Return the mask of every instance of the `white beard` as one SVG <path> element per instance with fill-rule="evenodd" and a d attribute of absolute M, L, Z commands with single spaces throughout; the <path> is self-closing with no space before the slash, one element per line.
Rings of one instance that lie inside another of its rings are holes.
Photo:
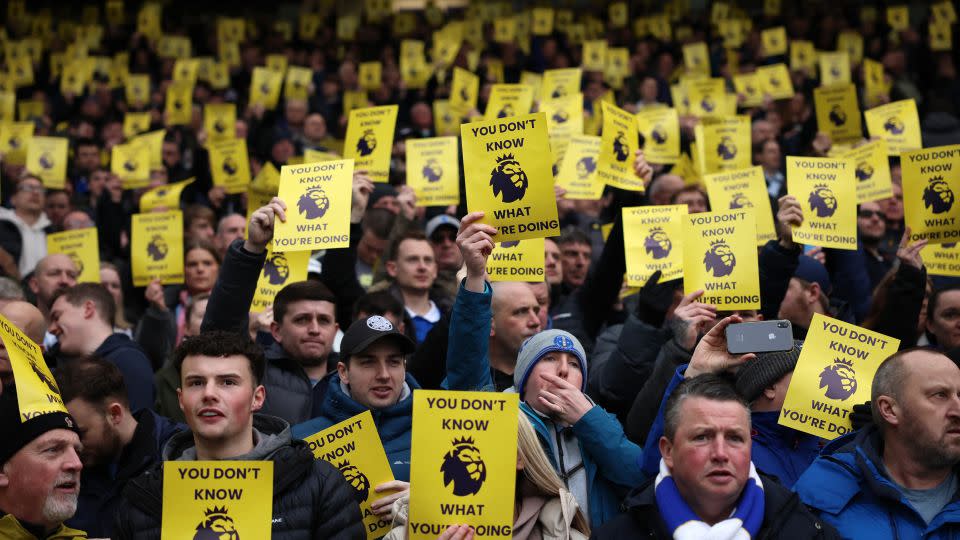
<path fill-rule="evenodd" d="M 76 513 L 78 502 L 78 494 L 50 495 L 45 502 L 42 511 L 44 518 L 50 522 L 60 523 L 72 517 Z"/>

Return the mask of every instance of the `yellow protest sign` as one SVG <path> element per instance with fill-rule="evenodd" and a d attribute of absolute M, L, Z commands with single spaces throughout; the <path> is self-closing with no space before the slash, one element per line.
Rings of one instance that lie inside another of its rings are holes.
<path fill-rule="evenodd" d="M 487 213 L 482 221 L 498 229 L 497 241 L 507 241 L 556 235 L 560 229 L 553 187 L 554 183 L 545 116 L 543 112 L 502 119 L 465 124 L 461 126 L 462 145 L 467 203 L 471 212 L 481 210 Z"/>
<path fill-rule="evenodd" d="M 622 209 L 626 263 L 626 278 L 628 286 L 635 287 L 643 286 L 654 272 L 661 271 L 660 283 L 683 278 L 683 247 L 682 240 L 683 228 L 682 219 L 689 212 L 686 204 L 681 205 L 661 205 L 634 207 L 627 207 Z"/>
<path fill-rule="evenodd" d="M 270 538 L 272 529 L 273 497 L 273 461 L 235 461 L 225 460 L 221 461 L 170 461 L 164 464 L 161 531 L 161 540 L 178 540 L 197 537 Z"/>
<path fill-rule="evenodd" d="M 891 176 L 890 174 L 887 147 L 885 140 L 879 139 L 867 143 L 843 153 L 838 156 L 852 161 L 855 165 L 856 188 L 858 204 L 864 202 L 885 199 L 892 196 Z"/>
<path fill-rule="evenodd" d="M 960 237 L 960 229 L 954 208 L 956 204 L 956 196 L 960 191 L 960 145 L 951 145 L 906 152 L 901 155 L 901 161 L 903 184 L 903 201 L 906 226 L 911 229 L 911 241 L 926 239 L 932 244 L 957 242 Z"/>
<path fill-rule="evenodd" d="M 40 346 L 31 339 L 6 318 L 0 315 L 0 337 L 6 350 L 12 370 L 17 393 L 20 421 L 24 422 L 42 414 L 60 412 L 64 413 L 68 412 L 62 400 L 58 386 L 44 358 Z M 67 423 L 65 427 L 74 428 L 73 424 Z"/>
<path fill-rule="evenodd" d="M 26 152 L 30 142 L 32 140 L 35 127 L 34 122 L 10 122 L 8 123 L 0 123 L 0 152 L 4 157 L 4 161 L 13 164 L 21 165 L 26 163 Z"/>
<path fill-rule="evenodd" d="M 843 31 L 838 37 L 838 51 L 843 51 L 847 53 L 850 60 L 853 64 L 860 63 L 863 57 L 863 37 L 859 32 L 853 31 Z"/>
<path fill-rule="evenodd" d="M 280 173 L 272 163 L 268 161 L 262 167 L 249 186 L 247 193 L 247 213 L 246 217 L 248 222 L 254 211 L 270 202 L 273 197 L 277 196 L 280 178 Z"/>
<path fill-rule="evenodd" d="M 766 29 L 761 32 L 761 42 L 763 47 L 764 55 L 768 57 L 786 54 L 788 44 L 786 30 L 782 25 L 778 27 Z"/>
<path fill-rule="evenodd" d="M 166 94 L 165 115 L 167 125 L 191 125 L 193 118 L 193 108 L 192 97 L 194 86 L 188 81 L 174 81 L 168 86 Z"/>
<path fill-rule="evenodd" d="M 862 137 L 862 130 L 859 107 L 857 99 L 856 88 L 851 84 L 839 86 L 814 88 L 814 96 L 818 131 L 828 134 L 835 143 L 841 143 L 858 140 Z"/>
<path fill-rule="evenodd" d="M 762 246 L 770 240 L 777 238 L 771 206 L 762 167 L 756 166 L 745 169 L 705 175 L 703 179 L 708 192 L 711 209 L 717 211 L 747 209 L 753 212 L 756 222 L 756 244 Z"/>
<path fill-rule="evenodd" d="M 27 144 L 26 161 L 26 167 L 28 171 L 39 176 L 47 189 L 63 189 L 66 181 L 68 150 L 68 138 L 32 136 Z"/>
<path fill-rule="evenodd" d="M 780 412 L 779 424 L 829 440 L 852 431 L 850 416 L 854 405 L 870 401 L 873 378 L 881 363 L 899 349 L 899 340 L 817 313 L 813 317 Z"/>
<path fill-rule="evenodd" d="M 582 72 L 579 68 L 564 68 L 562 69 L 552 69 L 544 71 L 540 95 L 541 102 L 551 99 L 559 98 L 580 93 L 580 88 Z"/>
<path fill-rule="evenodd" d="M 220 104 L 206 104 L 204 107 L 204 128 L 208 142 L 215 142 L 235 139 L 236 135 L 235 127 L 236 121 L 236 105 L 229 103 L 222 103 Z"/>
<path fill-rule="evenodd" d="M 65 62 L 61 76 L 60 87 L 62 93 L 76 96 L 84 93 L 84 89 L 92 74 L 93 65 L 85 59 Z"/>
<path fill-rule="evenodd" d="M 459 117 L 454 114 L 450 109 L 448 100 L 436 99 L 433 103 L 434 128 L 438 135 L 447 136 L 457 134 L 460 123 Z"/>
<path fill-rule="evenodd" d="M 605 40 L 588 40 L 583 43 L 582 48 L 582 69 L 589 71 L 604 71 L 605 67 L 605 61 L 607 48 L 607 44 Z"/>
<path fill-rule="evenodd" d="M 341 160 L 282 167 L 278 196 L 287 204 L 287 221 L 276 224 L 273 245 L 275 250 L 283 252 L 340 248 L 349 246 L 350 211 L 352 196 L 352 179 L 354 164 L 352 159 Z"/>
<path fill-rule="evenodd" d="M 289 62 L 287 56 L 283 54 L 268 54 L 265 59 L 265 65 L 268 69 L 285 75 Z"/>
<path fill-rule="evenodd" d="M 673 167 L 670 172 L 683 178 L 686 185 L 698 184 L 700 181 L 699 165 L 694 164 L 687 152 L 682 153 L 679 161 Z M 696 156 L 695 143 L 691 143 L 691 152 Z"/>
<path fill-rule="evenodd" d="M 16 97 L 13 91 L 4 91 L 0 93 L 0 122 L 13 122 L 15 119 L 15 111 Z"/>
<path fill-rule="evenodd" d="M 250 89 L 250 103 L 260 105 L 269 110 L 276 108 L 278 103 L 283 80 L 283 74 L 278 73 L 265 67 L 255 67 L 251 78 Z"/>
<path fill-rule="evenodd" d="M 194 177 L 186 180 L 178 182 L 172 184 L 162 185 L 149 190 L 142 195 L 139 202 L 140 211 L 144 213 L 152 211 L 155 209 L 170 210 L 176 210 L 180 205 L 180 197 L 184 188 L 195 181 Z"/>
<path fill-rule="evenodd" d="M 453 78 L 449 102 L 449 106 L 452 112 L 461 118 L 466 116 L 469 111 L 476 108 L 479 91 L 479 77 L 472 73 L 459 67 L 455 67 L 453 73 Z"/>
<path fill-rule="evenodd" d="M 34 76 L 31 57 L 26 56 L 15 59 L 8 59 L 7 73 L 6 76 L 10 78 L 15 87 L 28 86 L 34 84 Z"/>
<path fill-rule="evenodd" d="M 598 200 L 602 195 L 605 185 L 597 179 L 596 173 L 598 157 L 601 145 L 601 138 L 597 136 L 581 135 L 572 136 L 564 153 L 563 159 L 556 178 L 556 185 L 566 190 L 565 199 L 578 200 Z"/>
<path fill-rule="evenodd" d="M 898 6 L 887 6 L 886 13 L 887 22 L 893 31 L 903 31 L 908 29 L 910 24 L 909 15 L 909 8 L 905 5 Z"/>
<path fill-rule="evenodd" d="M 380 89 L 382 82 L 382 64 L 378 61 L 372 62 L 362 62 L 359 64 L 358 77 L 360 88 L 368 91 Z"/>
<path fill-rule="evenodd" d="M 148 112 L 141 113 L 127 112 L 124 115 L 123 131 L 124 137 L 131 138 L 141 133 L 149 131 L 151 122 L 151 114 Z"/>
<path fill-rule="evenodd" d="M 260 313 L 272 306 L 275 296 L 285 285 L 307 280 L 308 266 L 312 251 L 292 251 L 281 253 L 268 248 L 268 254 L 256 286 L 254 297 L 250 306 L 250 311 L 254 313 Z"/>
<path fill-rule="evenodd" d="M 498 17 L 494 22 L 494 40 L 495 42 L 504 44 L 513 42 L 516 36 L 516 20 L 512 17 Z"/>
<path fill-rule="evenodd" d="M 803 208 L 803 223 L 793 229 L 793 240 L 799 243 L 839 249 L 857 249 L 856 207 L 857 203 L 854 175 L 855 163 L 846 159 L 787 156 L 787 179 L 788 193 L 796 198 Z"/>
<path fill-rule="evenodd" d="M 457 138 L 448 136 L 444 137 L 417 139 L 407 139 L 406 144 L 406 184 L 412 188 L 416 194 L 418 206 L 442 206 L 458 204 L 460 199 L 459 180 L 459 158 Z"/>
<path fill-rule="evenodd" d="M 147 286 L 153 279 L 160 279 L 162 284 L 183 284 L 184 265 L 183 240 L 183 219 L 181 210 L 174 210 L 160 213 L 134 214 L 132 218 L 131 251 L 132 270 L 134 285 L 138 287 Z"/>
<path fill-rule="evenodd" d="M 150 171 L 150 163 L 149 150 L 145 145 L 132 143 L 114 145 L 111 151 L 111 172 L 121 178 L 124 189 L 132 189 L 144 187 L 149 183 Z"/>
<path fill-rule="evenodd" d="M 149 75 L 144 75 L 139 74 L 128 76 L 125 85 L 125 95 L 128 103 L 138 106 L 147 103 L 150 97 L 150 84 Z"/>
<path fill-rule="evenodd" d="M 922 148 L 921 132 L 916 103 L 913 99 L 906 99 L 879 106 L 865 111 L 864 116 L 870 136 L 882 138 L 887 142 L 889 156 L 897 155 Z"/>
<path fill-rule="evenodd" d="M 487 260 L 486 271 L 491 282 L 506 281 L 544 282 L 545 254 L 545 243 L 543 238 L 530 238 L 523 240 L 517 240 L 497 243 L 496 247 Z"/>
<path fill-rule="evenodd" d="M 68 255 L 79 270 L 77 281 L 99 283 L 100 259 L 99 255 L 98 234 L 96 227 L 85 228 L 54 233 L 47 235 L 47 254 L 59 253 Z"/>
<path fill-rule="evenodd" d="M 546 36 L 553 32 L 555 13 L 553 8 L 545 7 L 535 8 L 532 11 L 532 16 L 531 31 L 533 35 L 540 36 Z"/>
<path fill-rule="evenodd" d="M 751 129 L 749 117 L 744 115 L 722 117 L 707 117 L 695 129 L 695 136 L 701 169 L 701 173 L 706 173 L 742 169 L 751 166 Z"/>
<path fill-rule="evenodd" d="M 520 78 L 520 84 L 526 85 L 532 87 L 534 90 L 534 95 L 538 97 L 541 95 L 541 91 L 543 80 L 543 76 L 540 74 L 527 71 L 522 71 Z"/>
<path fill-rule="evenodd" d="M 773 65 L 757 67 L 757 71 L 762 93 L 770 95 L 774 100 L 783 99 L 791 99 L 794 95 L 794 89 L 787 66 L 781 63 Z"/>
<path fill-rule="evenodd" d="M 374 182 L 387 182 L 389 178 L 389 170 L 398 108 L 397 104 L 353 110 L 350 112 L 344 144 L 344 158 L 354 158 L 354 167 L 358 170 L 366 170 L 369 175 Z"/>
<path fill-rule="evenodd" d="M 363 108 L 368 105 L 368 97 L 366 91 L 345 91 L 343 94 L 343 112 L 345 115 L 356 109 Z"/>
<path fill-rule="evenodd" d="M 516 472 L 516 446 L 518 423 L 519 395 L 506 393 L 466 392 L 415 390 L 413 397 L 413 425 L 411 455 L 411 484 L 421 487 L 411 491 L 409 518 L 410 539 L 415 540 L 435 539 L 450 524 L 469 524 L 475 531 L 475 538 L 510 538 L 512 534 Z"/>
<path fill-rule="evenodd" d="M 744 74 L 738 74 L 733 77 L 733 80 L 736 93 L 743 98 L 741 105 L 745 107 L 754 107 L 763 104 L 763 93 L 761 89 L 760 78 L 757 72 Z"/>
<path fill-rule="evenodd" d="M 813 42 L 802 40 L 792 40 L 790 46 L 790 67 L 794 70 L 807 70 L 812 76 L 817 64 L 817 57 Z"/>
<path fill-rule="evenodd" d="M 934 51 L 950 51 L 952 48 L 952 28 L 950 23 L 942 22 L 933 22 L 929 24 L 929 30 L 930 48 Z"/>
<path fill-rule="evenodd" d="M 162 156 L 162 144 L 167 132 L 163 129 L 139 135 L 132 140 L 130 144 L 144 146 L 147 150 L 151 170 L 155 169 L 159 169 L 163 167 Z"/>
<path fill-rule="evenodd" d="M 300 99 L 305 100 L 309 98 L 309 90 L 312 83 L 313 71 L 307 68 L 292 66 L 287 69 L 284 86 L 284 94 L 287 99 Z"/>
<path fill-rule="evenodd" d="M 819 55 L 821 86 L 831 86 L 851 83 L 850 57 L 846 51 L 840 52 L 824 52 Z"/>
<path fill-rule="evenodd" d="M 700 42 L 689 44 L 683 46 L 684 65 L 689 72 L 703 74 L 709 76 L 710 72 L 710 65 L 709 52 L 706 43 Z"/>
<path fill-rule="evenodd" d="M 683 216 L 683 242 L 684 293 L 689 294 L 697 290 L 704 290 L 705 294 L 700 298 L 701 302 L 714 305 L 723 310 L 759 309 L 760 305 L 758 260 L 756 245 L 756 225 L 753 213 L 745 210 L 702 213 Z"/>
<path fill-rule="evenodd" d="M 639 131 L 644 138 L 643 148 L 645 159 L 651 163 L 661 163 L 670 164 L 675 163 L 679 160 L 680 152 L 680 141 L 679 118 L 677 110 L 672 108 L 646 108 L 636 114 L 636 121 Z"/>
<path fill-rule="evenodd" d="M 689 79 L 685 81 L 686 94 L 690 104 L 690 113 L 696 116 L 704 117 L 720 115 L 722 104 L 725 100 L 725 81 L 721 78 L 701 78 L 699 79 Z"/>
<path fill-rule="evenodd" d="M 556 98 L 549 99 L 540 103 L 539 110 L 545 114 L 547 119 L 547 127 L 554 164 L 560 162 L 572 137 L 584 133 L 583 97 L 581 93 L 576 93 Z"/>
<path fill-rule="evenodd" d="M 184 82 L 188 82 L 191 86 L 195 85 L 197 78 L 198 62 L 193 59 L 178 59 L 175 63 L 173 70 L 173 81 Z"/>
<path fill-rule="evenodd" d="M 530 112 L 534 96 L 532 87 L 519 84 L 493 84 L 491 88 L 485 112 L 484 119 L 489 120 L 525 114 Z"/>
<path fill-rule="evenodd" d="M 235 139 L 212 142 L 209 145 L 209 158 L 211 173 L 214 185 L 222 186 L 228 194 L 244 193 L 251 179 L 247 150 L 246 139 Z"/>
<path fill-rule="evenodd" d="M 935 3 L 931 5 L 931 15 L 933 20 L 939 22 L 943 22 L 951 24 L 957 21 L 957 15 L 954 6 L 950 0 L 943 0 L 943 1 Z"/>
<path fill-rule="evenodd" d="M 603 124 L 600 149 L 597 165 L 597 179 L 606 184 L 623 189 L 639 191 L 645 191 L 644 182 L 634 172 L 633 164 L 636 151 L 639 145 L 637 123 L 635 116 L 607 102 L 602 102 Z"/>
<path fill-rule="evenodd" d="M 923 263 L 926 268 L 928 274 L 953 277 L 960 277 L 960 250 L 957 242 L 949 242 L 951 243 L 934 244 L 930 244 L 923 248 L 921 252 Z"/>

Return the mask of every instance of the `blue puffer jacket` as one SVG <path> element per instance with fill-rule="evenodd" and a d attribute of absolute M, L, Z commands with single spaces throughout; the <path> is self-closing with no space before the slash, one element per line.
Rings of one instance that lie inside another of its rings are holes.
<path fill-rule="evenodd" d="M 868 426 L 860 431 L 846 435 L 830 443 L 797 482 L 794 487 L 802 502 L 813 509 L 822 519 L 837 528 L 843 538 L 876 540 L 895 539 L 960 539 L 960 499 L 956 493 L 951 502 L 927 525 L 911 504 L 900 492 L 886 473 L 878 449 L 883 447 L 880 434 L 876 426 Z"/>
<path fill-rule="evenodd" d="M 405 381 L 411 391 L 408 396 L 392 406 L 380 409 L 371 409 L 371 413 L 392 470 L 395 479 L 409 482 L 412 417 L 412 391 L 421 388 L 411 375 L 407 373 Z M 354 400 L 342 390 L 338 374 L 334 371 L 323 378 L 314 388 L 314 418 L 293 427 L 293 438 L 302 439 L 363 412 L 368 408 Z"/>

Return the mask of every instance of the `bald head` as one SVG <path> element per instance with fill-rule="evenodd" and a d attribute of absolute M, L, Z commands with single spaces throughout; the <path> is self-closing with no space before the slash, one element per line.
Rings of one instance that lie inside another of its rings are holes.
<path fill-rule="evenodd" d="M 903 350 L 886 359 L 877 370 L 872 383 L 871 394 L 872 413 L 876 422 L 884 419 L 879 410 L 881 398 L 889 398 L 896 402 L 903 402 L 905 394 L 910 390 L 916 388 L 922 381 L 937 380 L 955 380 L 960 382 L 960 369 L 952 360 L 942 353 L 933 349 L 918 347 Z"/>
<path fill-rule="evenodd" d="M 66 215 L 63 222 L 63 226 L 64 230 L 74 230 L 95 227 L 95 224 L 88 214 L 82 211 L 72 211 Z"/>
<path fill-rule="evenodd" d="M 49 312 L 50 303 L 55 295 L 59 292 L 75 285 L 79 272 L 78 268 L 70 257 L 64 254 L 50 254 L 40 260 L 28 285 L 37 298 L 37 305 L 44 314 Z"/>
<path fill-rule="evenodd" d="M 523 341 L 541 330 L 541 322 L 539 316 L 539 303 L 530 284 L 523 282 L 494 282 L 493 287 L 492 309 L 493 321 L 491 332 L 491 349 L 515 362 L 517 352 Z"/>
<path fill-rule="evenodd" d="M 0 307 L 0 314 L 6 318 L 21 330 L 32 340 L 38 344 L 42 344 L 44 336 L 46 331 L 46 327 L 43 315 L 37 307 L 25 301 L 11 301 Z"/>
<path fill-rule="evenodd" d="M 671 174 L 665 174 L 656 178 L 650 187 L 649 196 L 651 203 L 655 205 L 665 205 L 670 204 L 670 201 L 674 194 L 681 190 L 685 184 L 683 178 L 677 175 Z"/>

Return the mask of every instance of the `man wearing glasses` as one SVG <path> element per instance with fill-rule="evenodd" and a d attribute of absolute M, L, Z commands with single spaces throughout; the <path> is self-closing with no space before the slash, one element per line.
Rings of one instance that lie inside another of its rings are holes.
<path fill-rule="evenodd" d="M 886 224 L 884 215 L 878 202 L 871 201 L 860 203 L 857 216 L 858 235 L 863 248 L 864 264 L 870 279 L 870 285 L 871 291 L 879 283 L 887 272 L 891 269 L 893 260 L 892 254 L 883 252 L 880 248 L 886 233 Z"/>
<path fill-rule="evenodd" d="M 18 268 L 20 275 L 10 277 L 22 277 L 33 271 L 37 264 L 46 254 L 46 228 L 52 224 L 43 211 L 45 202 L 45 189 L 40 178 L 28 174 L 20 179 L 11 198 L 12 209 L 0 208 L 0 220 L 12 223 L 14 227 L 0 227 L 0 245 L 18 261 Z M 19 232 L 19 238 L 15 237 Z"/>

